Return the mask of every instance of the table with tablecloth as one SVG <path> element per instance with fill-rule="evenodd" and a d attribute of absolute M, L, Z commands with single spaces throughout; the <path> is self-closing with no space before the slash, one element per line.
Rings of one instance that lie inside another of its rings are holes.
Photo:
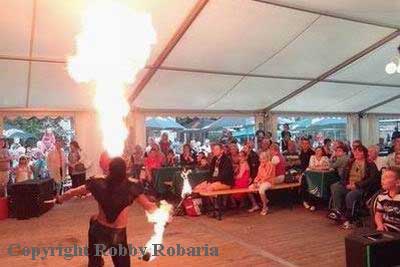
<path fill-rule="evenodd" d="M 175 194 L 180 194 L 183 184 L 183 180 L 181 174 L 182 168 L 178 167 L 162 167 L 164 168 L 155 169 L 153 172 L 154 184 L 154 188 L 161 196 L 169 191 Z M 210 175 L 210 171 L 198 170 L 194 169 L 188 176 L 189 182 L 193 188 L 198 184 L 202 182 L 207 179 Z"/>
<path fill-rule="evenodd" d="M 317 171 L 307 170 L 305 173 L 305 177 L 307 184 L 307 189 L 310 194 L 318 198 L 327 199 L 329 198 L 330 194 L 330 185 L 336 182 L 339 181 L 339 177 L 337 174 L 337 172 L 332 170 L 328 171 Z"/>

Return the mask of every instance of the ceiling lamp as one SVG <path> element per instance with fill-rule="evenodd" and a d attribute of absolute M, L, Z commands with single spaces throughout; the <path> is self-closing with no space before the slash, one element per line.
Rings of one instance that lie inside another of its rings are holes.
<path fill-rule="evenodd" d="M 385 68 L 386 73 L 390 75 L 391 75 L 397 72 L 398 73 L 400 73 L 400 57 L 397 57 L 396 59 L 398 63 L 397 65 L 394 61 L 393 61 L 387 64 Z M 397 48 L 399 53 L 400 55 L 400 46 Z"/>

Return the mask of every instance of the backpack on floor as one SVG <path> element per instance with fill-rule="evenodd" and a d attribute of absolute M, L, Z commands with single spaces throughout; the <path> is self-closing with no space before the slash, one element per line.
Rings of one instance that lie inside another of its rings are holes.
<path fill-rule="evenodd" d="M 201 198 L 194 198 L 188 197 L 183 201 L 183 205 L 185 209 L 186 215 L 195 217 L 196 216 L 200 216 L 201 214 L 201 208 L 202 202 Z"/>

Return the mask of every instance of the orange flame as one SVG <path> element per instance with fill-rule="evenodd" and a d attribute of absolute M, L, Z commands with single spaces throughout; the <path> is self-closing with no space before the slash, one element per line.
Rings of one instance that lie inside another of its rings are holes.
<path fill-rule="evenodd" d="M 76 37 L 76 54 L 69 58 L 67 67 L 70 75 L 76 82 L 95 82 L 96 88 L 96 94 L 94 104 L 99 116 L 103 138 L 103 146 L 111 157 L 122 155 L 128 132 L 124 120 L 129 111 L 129 107 L 125 95 L 127 86 L 134 81 L 136 75 L 145 65 L 151 51 L 151 45 L 155 43 L 155 32 L 151 22 L 151 17 L 146 14 L 140 14 L 120 3 L 109 0 L 91 1 L 83 17 L 82 31 Z"/>
<path fill-rule="evenodd" d="M 160 207 L 152 213 L 147 213 L 148 221 L 154 223 L 154 233 L 150 240 L 145 245 L 147 254 L 148 252 L 150 256 L 149 261 L 155 260 L 155 254 L 156 245 L 162 244 L 163 240 L 163 235 L 166 225 L 170 219 L 172 210 L 172 205 L 163 200 L 160 203 Z"/>

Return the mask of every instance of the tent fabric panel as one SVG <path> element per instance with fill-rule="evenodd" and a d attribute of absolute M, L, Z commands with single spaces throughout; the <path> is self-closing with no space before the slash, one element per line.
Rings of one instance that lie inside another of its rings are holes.
<path fill-rule="evenodd" d="M 16 61 L 0 60 L 0 107 L 2 108 L 7 107 L 11 108 L 25 107 L 26 103 L 27 88 L 28 80 L 27 82 L 29 64 L 26 62 Z"/>
<path fill-rule="evenodd" d="M 89 1 L 75 0 L 40 0 L 38 3 L 36 19 L 37 23 L 36 27 L 34 47 L 34 56 L 44 58 L 59 59 L 63 60 L 75 52 L 75 36 L 79 33 L 81 26 L 81 17 Z M 196 2 L 195 0 L 187 0 L 183 1 L 177 0 L 162 1 L 156 0 L 147 0 L 145 1 L 122 1 L 122 3 L 135 10 L 148 13 L 152 15 L 152 20 L 157 36 L 157 41 L 153 48 L 149 61 L 149 64 L 153 63 L 155 59 L 166 45 L 169 40 Z"/>
<path fill-rule="evenodd" d="M 240 80 L 239 76 L 211 74 L 158 70 L 143 92 L 139 95 L 134 104 L 137 108 L 154 109 L 196 109 L 203 110 L 213 101 L 217 99 L 236 83 Z"/>
<path fill-rule="evenodd" d="M 400 2 L 397 0 L 387 0 L 383 1 L 369 0 L 351 0 L 331 1 L 309 0 L 269 0 L 269 2 L 273 2 L 285 5 L 289 5 L 298 8 L 300 8 L 342 16 L 365 21 L 382 24 L 395 25 L 400 28 L 400 19 L 398 15 L 400 11 Z"/>
<path fill-rule="evenodd" d="M 400 37 L 397 37 L 371 53 L 370 53 L 331 76 L 330 79 L 348 81 L 379 83 L 398 85 L 400 85 L 400 75 L 388 75 L 385 71 L 386 64 L 392 61 L 398 63 L 394 56 L 398 53 L 397 49 L 400 43 Z"/>
<path fill-rule="evenodd" d="M 0 44 L 0 55 L 16 56 L 25 57 L 29 56 L 29 52 L 31 35 L 31 27 L 33 4 L 33 0 L 3 0 L 1 3 L 0 30 L 1 41 Z"/>
<path fill-rule="evenodd" d="M 328 17 L 321 16 L 310 28 L 277 55 L 254 71 L 253 73 L 268 75 L 277 75 L 297 77 L 315 78 L 338 65 L 376 42 L 382 39 L 395 30 L 384 28 Z"/>
<path fill-rule="evenodd" d="M 321 82 L 289 100 L 274 109 L 274 111 L 313 112 L 357 112 L 374 104 L 379 100 L 380 101 L 394 96 L 400 93 L 400 88 L 356 85 L 340 84 L 335 83 Z"/>
<path fill-rule="evenodd" d="M 246 77 L 237 85 L 235 89 L 230 92 L 220 100 L 208 108 L 211 109 L 229 109 L 233 107 L 240 110 L 252 110 L 261 109 L 266 107 L 278 100 L 285 94 L 286 96 L 306 83 L 306 81 L 298 80 L 276 79 L 266 78 Z"/>
<path fill-rule="evenodd" d="M 367 112 L 368 113 L 378 113 L 385 114 L 383 113 L 390 114 L 400 114 L 400 99 L 398 99 L 378 107 Z"/>
<path fill-rule="evenodd" d="M 209 70 L 248 73 L 258 65 L 278 51 L 288 42 L 303 31 L 317 16 L 316 15 L 246 0 L 219 0 L 209 2 L 165 61 L 163 65 L 176 67 Z"/>
<path fill-rule="evenodd" d="M 65 108 L 88 109 L 93 107 L 92 102 L 94 98 L 94 89 L 92 84 L 78 84 L 74 81 L 70 77 L 64 65 L 51 63 L 43 63 L 33 62 L 32 65 L 31 81 L 30 98 L 29 102 L 31 108 Z"/>

